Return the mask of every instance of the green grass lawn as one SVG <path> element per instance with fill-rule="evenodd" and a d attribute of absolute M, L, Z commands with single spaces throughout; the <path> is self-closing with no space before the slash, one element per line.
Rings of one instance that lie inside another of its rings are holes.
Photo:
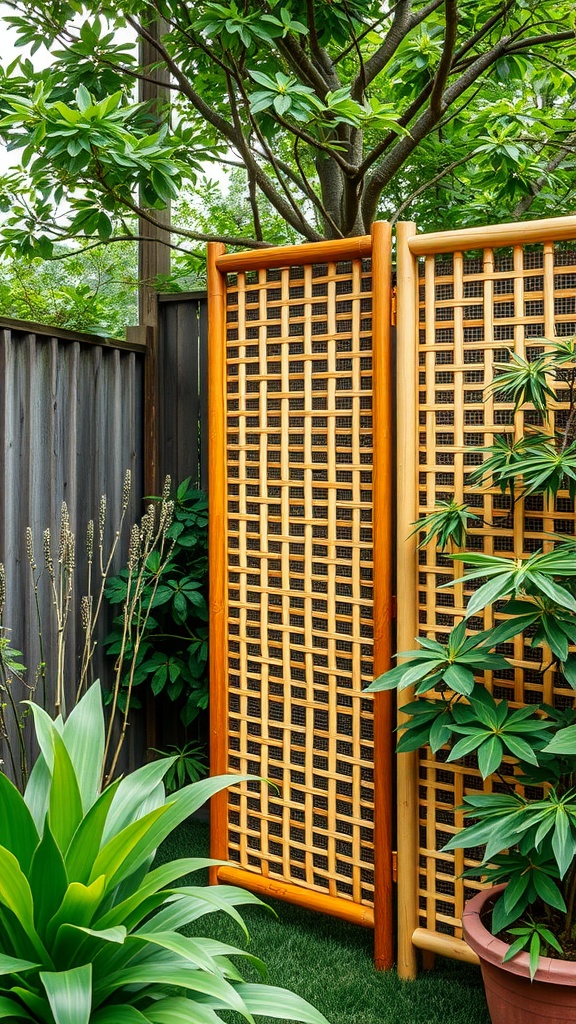
<path fill-rule="evenodd" d="M 278 901 L 270 901 L 279 917 L 257 907 L 241 908 L 251 936 L 248 950 L 264 960 L 269 968 L 269 983 L 293 990 L 306 998 L 320 1009 L 332 1024 L 489 1024 L 479 969 L 439 957 L 434 971 L 421 973 L 415 982 L 400 982 L 395 972 L 376 972 L 372 962 L 372 931 L 321 914 L 309 912 Z M 184 824 L 163 846 L 158 856 L 163 860 L 186 856 L 206 856 L 208 848 L 208 826 L 200 821 Z M 246 940 L 240 928 L 226 916 L 219 913 L 204 917 L 195 926 L 194 933 L 208 935 L 243 948 Z M 242 965 L 240 969 L 248 981 L 251 969 Z M 273 1024 L 270 1018 L 260 1018 L 261 1024 Z M 236 1016 L 230 1015 L 228 1019 L 236 1024 Z"/>

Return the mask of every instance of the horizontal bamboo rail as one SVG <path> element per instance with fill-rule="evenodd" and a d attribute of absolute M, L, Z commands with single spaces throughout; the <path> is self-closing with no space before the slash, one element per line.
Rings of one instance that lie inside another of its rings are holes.
<path fill-rule="evenodd" d="M 342 261 L 370 257 L 372 244 L 371 235 L 346 238 L 327 242 L 275 247 L 225 255 L 216 258 L 215 265 L 220 273 L 233 273 L 295 265 L 302 266 L 308 263 Z"/>
<path fill-rule="evenodd" d="M 412 942 L 415 947 L 427 952 L 444 956 L 453 959 L 477 965 L 479 961 L 477 954 L 473 952 L 464 940 L 423 928 L 418 928 L 413 932 Z"/>
<path fill-rule="evenodd" d="M 407 241 L 410 250 L 415 256 L 436 254 L 491 247 L 504 247 L 514 245 L 550 242 L 550 238 L 557 242 L 576 239 L 576 216 L 571 216 L 534 221 L 515 222 L 483 227 L 468 228 L 410 236 Z"/>
<path fill-rule="evenodd" d="M 374 911 L 372 907 L 357 904 L 316 892 L 279 880 L 269 879 L 238 868 L 223 866 L 218 869 L 217 874 L 218 882 L 241 886 L 259 895 L 269 898 L 278 898 L 313 911 L 319 911 L 349 922 L 370 928 L 374 928 Z"/>

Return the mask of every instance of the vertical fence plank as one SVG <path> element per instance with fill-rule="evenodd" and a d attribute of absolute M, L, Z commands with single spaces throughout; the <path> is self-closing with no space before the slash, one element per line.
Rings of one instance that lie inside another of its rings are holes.
<path fill-rule="evenodd" d="M 55 560 L 57 556 L 61 502 L 67 502 L 71 527 L 76 537 L 75 583 L 65 656 L 65 705 L 69 711 L 75 701 L 83 643 L 79 609 L 87 584 L 86 528 L 89 520 L 97 518 L 101 494 L 108 494 L 107 544 L 119 522 L 125 469 L 132 469 L 133 487 L 127 520 L 137 519 L 142 491 L 143 352 L 68 331 L 54 336 L 49 329 L 8 320 L 9 326 L 0 332 L 0 365 L 2 372 L 0 395 L 0 476 L 2 480 L 0 527 L 0 559 L 5 565 L 8 584 L 3 623 L 14 646 L 23 651 L 28 677 L 33 679 L 40 661 L 46 661 L 46 686 L 40 681 L 37 698 L 51 714 L 55 709 L 56 627 L 46 571 L 38 584 L 44 646 L 41 650 L 27 553 L 26 527 L 32 527 L 35 559 L 40 573 L 43 567 L 43 531 L 50 529 Z M 135 712 L 121 770 L 144 761 L 144 741 L 139 717 Z M 111 663 L 104 655 L 102 641 L 111 623 L 103 619 L 99 625 L 93 666 L 94 676 L 109 685 L 112 676 Z M 118 571 L 126 551 L 119 548 L 112 572 Z M 29 754 L 34 753 L 30 729 L 26 738 Z M 29 696 L 14 686 L 15 700 Z M 1 755 L 7 761 L 6 748 Z"/>
<path fill-rule="evenodd" d="M 391 661 L 392 589 L 392 563 L 393 551 L 392 518 L 393 469 L 392 458 L 393 433 L 392 410 L 391 297 L 391 226 L 380 220 L 372 228 L 372 338 L 373 404 L 372 409 L 374 442 L 373 485 L 374 607 L 374 675 L 378 676 L 388 669 Z M 393 881 L 391 852 L 393 847 L 394 810 L 393 805 L 393 695 L 389 691 L 374 695 L 374 791 L 375 813 L 374 848 L 375 886 L 375 928 L 374 951 L 375 964 L 380 969 L 390 969 L 394 962 L 392 914 Z"/>
<path fill-rule="evenodd" d="M 210 510 L 209 533 L 210 589 L 209 597 L 210 619 L 210 753 L 212 775 L 226 774 L 227 768 L 227 738 L 225 726 L 228 710 L 226 678 L 227 622 L 226 593 L 227 551 L 226 464 L 226 418 L 227 404 L 225 378 L 226 365 L 225 360 L 225 279 L 216 266 L 216 258 L 226 250 L 220 243 L 208 243 L 208 294 L 210 302 L 210 313 L 208 343 L 210 358 L 208 369 L 209 379 L 209 504 Z M 212 798 L 210 822 L 211 855 L 217 859 L 227 859 L 227 798 L 225 792 Z M 212 883 L 216 881 L 217 869 L 211 869 Z"/>
<path fill-rule="evenodd" d="M 411 535 L 417 514 L 417 413 L 416 402 L 418 363 L 417 340 L 417 265 L 408 245 L 408 238 L 416 232 L 416 226 L 411 221 L 397 224 L 397 299 L 399 311 L 397 329 L 397 467 L 398 495 L 396 525 L 397 549 L 397 645 L 399 650 L 411 650 L 418 631 L 415 596 L 417 584 L 417 539 Z M 415 978 L 417 964 L 412 937 L 418 923 L 418 812 L 417 797 L 418 775 L 418 752 L 399 755 L 397 780 L 398 862 L 398 971 L 401 978 Z M 402 704 L 409 702 L 409 694 L 404 690 Z M 400 714 L 400 725 L 404 717 Z"/>

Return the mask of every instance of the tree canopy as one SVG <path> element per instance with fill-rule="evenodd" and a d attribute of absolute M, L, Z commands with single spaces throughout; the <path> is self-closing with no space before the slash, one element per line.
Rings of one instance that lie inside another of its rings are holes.
<path fill-rule="evenodd" d="M 374 219 L 416 216 L 424 228 L 565 212 L 573 207 L 574 95 L 576 84 L 576 19 L 573 5 L 563 0 L 400 0 L 391 6 L 384 0 L 60 0 L 9 0 L 9 22 L 26 54 L 0 72 L 0 134 L 12 150 L 21 152 L 21 165 L 0 181 L 4 226 L 0 244 L 6 252 L 51 257 L 54 245 L 73 237 L 94 244 L 138 236 L 137 217 L 162 224 L 161 210 L 213 166 L 231 166 L 243 182 L 248 212 L 236 229 L 231 211 L 210 223 L 200 216 L 173 216 L 172 245 L 183 252 L 212 237 L 233 245 L 261 245 L 276 241 L 283 225 L 289 237 L 317 240 L 366 233 Z M 164 75 L 169 104 L 138 102 L 136 84 L 153 80 Z M 44 46 L 52 54 L 49 68 L 37 69 L 34 54 Z M 146 43 L 148 64 L 141 64 L 136 39 Z"/>

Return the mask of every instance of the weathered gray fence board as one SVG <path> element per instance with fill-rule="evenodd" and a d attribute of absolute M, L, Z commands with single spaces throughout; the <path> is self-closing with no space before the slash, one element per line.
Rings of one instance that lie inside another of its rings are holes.
<path fill-rule="evenodd" d="M 159 298 L 159 463 L 161 477 L 169 473 L 175 482 L 190 476 L 196 485 L 205 488 L 207 484 L 207 429 L 207 306 L 205 293 L 162 294 Z"/>
<path fill-rule="evenodd" d="M 0 452 L 0 559 L 6 566 L 7 594 L 3 625 L 10 628 L 13 646 L 25 652 L 24 660 L 33 676 L 40 655 L 25 538 L 26 526 L 32 526 L 37 566 L 43 566 L 42 537 L 45 528 L 50 525 L 57 554 L 61 501 L 66 500 L 77 545 L 75 617 L 71 620 L 66 655 L 67 701 L 73 700 L 82 646 L 78 617 L 80 596 L 85 592 L 86 551 L 84 538 L 88 519 L 97 519 L 101 493 L 107 493 L 109 512 L 108 542 L 120 513 L 123 479 L 126 468 L 133 470 L 132 496 L 126 520 L 128 526 L 139 517 L 142 486 L 143 355 L 128 345 L 116 347 L 107 342 L 63 332 L 64 338 L 51 337 L 46 327 L 32 333 L 27 326 L 4 320 L 0 325 L 0 429 L 4 437 Z M 54 703 L 55 629 L 46 628 L 52 612 L 46 573 L 40 591 L 47 667 L 47 707 Z M 126 768 L 144 757 L 143 728 L 134 715 L 124 764 Z M 95 660 L 96 673 L 104 678 L 111 670 L 99 648 Z M 115 566 L 126 556 L 128 529 Z M 102 622 L 100 640 L 106 628 Z"/>

